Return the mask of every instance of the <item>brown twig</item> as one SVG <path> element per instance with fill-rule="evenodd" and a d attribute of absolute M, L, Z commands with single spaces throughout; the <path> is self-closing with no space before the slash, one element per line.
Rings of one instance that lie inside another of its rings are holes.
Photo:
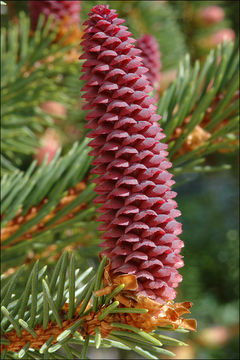
<path fill-rule="evenodd" d="M 129 295 L 129 291 L 122 291 L 123 295 L 118 294 L 114 299 L 119 301 L 119 306 L 129 308 L 145 308 L 149 312 L 140 314 L 134 313 L 112 313 L 107 315 L 104 319 L 100 320 L 101 315 L 106 308 L 106 304 L 95 312 L 93 311 L 83 317 L 83 324 L 77 329 L 84 338 L 89 335 L 95 335 L 95 328 L 98 327 L 102 338 L 106 338 L 113 329 L 112 322 L 122 323 L 130 325 L 148 332 L 151 332 L 159 326 L 173 325 L 174 328 L 181 326 L 187 329 L 196 331 L 196 321 L 193 319 L 184 319 L 180 316 L 188 312 L 192 305 L 190 302 L 178 303 L 174 303 L 170 301 L 164 304 L 160 304 L 145 297 L 137 297 L 132 294 L 130 299 L 125 295 Z M 57 337 L 64 331 L 68 329 L 77 321 L 82 318 L 78 315 L 82 305 L 81 303 L 72 319 L 66 319 L 66 315 L 68 310 L 68 304 L 64 304 L 60 315 L 62 319 L 62 327 L 60 327 L 54 322 L 50 321 L 46 329 L 43 329 L 42 325 L 37 325 L 34 330 L 37 336 L 34 338 L 30 333 L 25 330 L 21 331 L 21 337 L 19 337 L 14 329 L 8 333 L 5 334 L 5 338 L 10 341 L 10 345 L 1 345 L 1 352 L 4 348 L 8 351 L 18 352 L 29 342 L 31 348 L 38 349 L 52 336 L 54 336 L 53 344 L 57 342 Z M 123 276 L 122 283 L 126 282 L 126 288 L 128 288 L 127 280 L 127 276 Z M 91 302 L 89 302 L 84 312 L 89 310 L 91 306 Z M 115 279 L 115 284 L 114 288 L 121 279 L 118 276 L 118 280 Z M 124 305 L 127 299 L 129 307 Z M 132 283 L 131 274 L 130 276 L 130 283 Z M 117 330 L 119 328 L 113 327 Z"/>
<path fill-rule="evenodd" d="M 82 181 L 77 184 L 74 188 L 69 189 L 68 194 L 64 197 L 61 200 L 54 210 L 43 218 L 41 222 L 29 229 L 25 234 L 21 236 L 12 243 L 6 246 L 3 246 L 2 249 L 9 247 L 18 242 L 25 239 L 30 239 L 34 235 L 39 233 L 44 230 L 49 229 L 45 225 L 49 220 L 53 218 L 56 214 L 75 199 L 86 187 L 86 182 Z M 22 208 L 19 212 L 15 218 L 10 221 L 6 226 L 1 229 L 1 240 L 2 242 L 16 232 L 19 228 L 21 226 L 26 223 L 32 219 L 37 215 L 39 211 L 49 200 L 45 198 L 38 206 L 34 206 L 30 209 L 26 215 L 22 216 Z M 87 205 L 84 203 L 75 208 L 72 212 L 64 216 L 53 224 L 50 228 L 66 221 L 72 218 Z"/>

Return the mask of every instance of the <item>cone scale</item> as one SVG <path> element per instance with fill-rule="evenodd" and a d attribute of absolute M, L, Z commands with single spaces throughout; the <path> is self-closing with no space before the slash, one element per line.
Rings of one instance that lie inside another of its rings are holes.
<path fill-rule="evenodd" d="M 138 286 L 135 292 L 161 304 L 176 297 L 175 290 L 182 278 L 177 269 L 184 265 L 180 253 L 183 243 L 178 237 L 181 232 L 181 224 L 174 219 L 181 214 L 174 199 L 177 194 L 170 189 L 174 182 L 168 170 L 172 165 L 167 159 L 167 145 L 160 141 L 165 137 L 157 121 L 161 118 L 156 113 L 155 101 L 148 94 L 152 89 L 145 75 L 148 70 L 143 66 L 140 51 L 134 45 L 135 41 L 126 27 L 121 24 L 125 21 L 118 18 L 116 12 L 103 5 L 97 5 L 90 12 L 82 42 L 84 63 L 82 68 L 83 74 L 81 78 L 87 82 L 82 90 L 86 101 L 85 110 L 88 110 L 86 127 L 92 130 L 88 135 L 92 140 L 89 145 L 94 149 L 89 154 L 95 156 L 92 173 L 99 176 L 94 180 L 97 185 L 95 190 L 98 195 L 95 203 L 102 204 L 98 210 L 101 214 L 98 220 L 104 223 L 98 228 L 103 231 L 101 246 L 104 248 L 101 255 L 106 255 L 110 264 L 110 275 L 113 279 L 120 275 L 132 275 L 136 277 Z"/>

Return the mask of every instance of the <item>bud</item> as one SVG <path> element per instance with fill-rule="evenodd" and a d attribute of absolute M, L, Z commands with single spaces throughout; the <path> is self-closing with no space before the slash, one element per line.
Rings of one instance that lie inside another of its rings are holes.
<path fill-rule="evenodd" d="M 39 105 L 42 110 L 47 113 L 53 116 L 58 116 L 65 117 L 67 113 L 66 109 L 61 103 L 54 101 L 47 101 Z"/>
<path fill-rule="evenodd" d="M 234 41 L 236 37 L 235 33 L 232 29 L 226 28 L 221 30 L 220 30 L 214 34 L 213 34 L 210 36 L 203 38 L 201 38 L 198 44 L 201 48 L 207 48 L 216 47 L 216 46 L 224 41 Z"/>
<path fill-rule="evenodd" d="M 217 6 L 208 6 L 210 7 L 205 7 L 198 10 L 197 15 L 198 19 L 204 24 L 207 25 L 211 25 L 220 22 L 224 19 L 225 16 L 224 11 L 221 7 Z"/>
<path fill-rule="evenodd" d="M 185 142 L 179 151 L 179 155 L 184 155 L 184 154 L 197 149 L 203 145 L 204 145 L 207 140 L 211 137 L 211 134 L 202 128 L 201 126 L 197 125 L 194 129 L 188 136 Z"/>
<path fill-rule="evenodd" d="M 47 129 L 45 133 L 42 137 L 41 140 L 41 144 L 42 144 L 39 148 L 38 147 L 35 156 L 36 161 L 37 160 L 39 166 L 43 161 L 46 155 L 47 157 L 47 165 L 51 162 L 55 155 L 57 151 L 61 146 L 60 138 L 57 132 L 53 129 Z"/>
<path fill-rule="evenodd" d="M 212 326 L 214 327 L 210 327 L 206 328 L 199 333 L 198 339 L 198 343 L 203 346 L 206 347 L 218 347 L 223 345 L 228 342 L 231 335 L 230 329 L 227 328 L 222 326 Z"/>
<path fill-rule="evenodd" d="M 221 30 L 220 30 L 212 36 L 212 41 L 213 45 L 217 45 L 221 43 L 225 40 L 226 41 L 234 41 L 236 36 L 235 37 L 235 32 L 231 29 L 226 28 Z"/>

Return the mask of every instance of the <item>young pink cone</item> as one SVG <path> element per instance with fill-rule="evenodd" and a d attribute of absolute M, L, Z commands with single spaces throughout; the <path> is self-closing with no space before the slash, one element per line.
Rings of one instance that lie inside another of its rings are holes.
<path fill-rule="evenodd" d="M 61 146 L 60 138 L 57 132 L 53 129 L 48 128 L 42 137 L 41 140 L 42 145 L 38 148 L 35 157 L 35 158 L 40 166 L 44 159 L 46 156 L 47 158 L 47 165 L 51 162 L 55 155 L 57 151 Z"/>
<path fill-rule="evenodd" d="M 64 20 L 65 25 L 72 26 L 79 26 L 80 22 L 80 18 L 79 16 L 81 8 L 81 4 L 80 1 L 72 1 L 46 0 L 42 1 L 29 0 L 29 7 L 32 29 L 35 30 L 37 25 L 40 14 L 43 14 L 47 19 L 51 14 L 54 18 L 54 21 L 57 23 Z"/>
<path fill-rule="evenodd" d="M 234 41 L 236 37 L 235 32 L 231 29 L 226 28 L 221 30 L 220 30 L 213 35 L 212 36 L 211 40 L 213 45 L 216 46 L 221 43 L 225 40 L 226 41 Z"/>
<path fill-rule="evenodd" d="M 159 88 L 160 74 L 161 67 L 161 63 L 160 59 L 161 55 L 160 53 L 158 44 L 154 36 L 150 35 L 151 34 L 146 34 L 139 38 L 136 43 L 136 47 L 139 48 L 142 52 L 140 55 L 142 59 L 143 64 L 148 70 L 148 72 L 144 75 L 146 75 L 152 87 L 153 86 L 158 92 Z"/>
<path fill-rule="evenodd" d="M 204 7 L 198 10 L 197 15 L 199 19 L 200 20 L 206 25 L 211 25 L 220 22 L 224 19 L 225 15 L 224 11 L 221 7 L 217 6 L 207 6 L 209 7 Z"/>
<path fill-rule="evenodd" d="M 220 30 L 213 34 L 207 37 L 201 38 L 199 41 L 199 46 L 203 48 L 208 48 L 215 47 L 224 41 L 234 41 L 236 37 L 235 33 L 232 29 L 226 28 L 221 30 Z"/>
<path fill-rule="evenodd" d="M 160 142 L 165 136 L 157 121 L 160 117 L 155 111 L 154 100 L 148 94 L 152 89 L 144 75 L 148 70 L 143 66 L 140 51 L 133 45 L 135 41 L 126 27 L 121 24 L 125 21 L 118 18 L 115 10 L 110 10 L 106 5 L 96 5 L 89 14 L 89 18 L 84 24 L 86 28 L 82 41 L 83 51 L 81 58 L 86 60 L 82 66 L 83 75 L 81 79 L 86 80 L 83 97 L 86 101 L 85 109 L 90 111 L 86 117 L 88 122 L 86 127 L 93 130 L 87 135 L 94 139 L 89 143 L 93 149 L 90 154 L 95 156 L 93 173 L 100 176 L 95 180 L 96 186 L 95 190 L 99 195 L 95 202 L 102 204 L 98 211 L 103 214 L 97 219 L 103 222 L 99 229 L 104 231 L 102 237 L 104 241 L 100 246 L 107 248 L 101 253 L 109 258 L 111 266 L 110 275 L 114 278 L 122 274 L 132 274 L 136 276 L 138 285 L 137 293 L 161 303 L 175 298 L 176 294 L 175 289 L 182 278 L 177 269 L 184 265 L 180 253 L 183 243 L 178 237 L 181 232 L 181 224 L 174 219 L 180 215 L 175 200 L 176 193 L 170 189 L 173 184 L 172 175 L 167 171 L 172 165 L 167 159 L 167 145 Z"/>
<path fill-rule="evenodd" d="M 61 103 L 54 101 L 47 101 L 43 103 L 42 103 L 39 105 L 41 109 L 47 113 L 52 115 L 66 117 L 67 113 L 66 107 L 61 104 Z"/>

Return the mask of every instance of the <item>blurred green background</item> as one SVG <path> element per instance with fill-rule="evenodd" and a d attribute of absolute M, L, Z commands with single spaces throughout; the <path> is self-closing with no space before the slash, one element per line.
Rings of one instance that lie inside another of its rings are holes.
<path fill-rule="evenodd" d="M 220 173 L 205 174 L 198 176 L 188 174 L 192 181 L 178 187 L 178 198 L 179 208 L 182 212 L 183 233 L 181 237 L 185 243 L 183 251 L 185 266 L 180 272 L 183 276 L 183 281 L 179 288 L 177 300 L 182 301 L 191 300 L 194 304 L 191 315 L 198 321 L 198 330 L 196 334 L 180 335 L 191 346 L 174 349 L 177 359 L 239 359 L 239 318 L 238 289 L 239 277 L 238 224 L 238 160 L 236 154 L 226 154 L 228 161 L 232 163 L 232 170 Z M 223 28 L 232 28 L 238 38 L 239 32 L 239 1 L 122 1 L 101 1 L 117 9 L 121 17 L 127 18 L 127 23 L 136 38 L 142 32 L 150 29 L 158 39 L 162 56 L 162 73 L 176 68 L 183 55 L 189 51 L 193 60 L 197 58 L 204 58 L 205 54 L 209 49 L 199 46 L 199 40 L 208 37 L 213 33 Z M 199 8 L 218 5 L 224 10 L 225 18 L 222 22 L 210 27 L 206 26 L 198 26 L 194 19 Z M 27 1 L 7 1 L 9 11 L 2 14 L 3 25 L 10 18 L 14 18 L 20 10 L 27 11 Z M 128 359 L 137 357 L 131 353 L 112 351 L 89 353 L 90 358 L 123 358 Z M 90 8 L 100 1 L 83 1 L 81 19 L 84 20 Z M 217 164 L 219 155 L 215 156 L 210 160 Z M 185 179 L 179 178 L 179 183 Z M 162 7 L 162 2 L 167 4 Z"/>
<path fill-rule="evenodd" d="M 237 161 L 236 157 L 232 156 L 233 171 L 223 173 L 203 175 L 190 183 L 178 189 L 178 197 L 179 207 L 182 212 L 183 233 L 182 237 L 185 243 L 183 251 L 185 266 L 181 272 L 184 279 L 178 293 L 179 300 L 189 298 L 194 304 L 192 313 L 198 322 L 198 332 L 191 337 L 194 344 L 192 356 L 182 358 L 213 359 L 239 359 L 238 341 L 239 331 L 239 306 L 238 301 L 239 295 L 239 262 L 238 239 L 238 180 Z"/>

